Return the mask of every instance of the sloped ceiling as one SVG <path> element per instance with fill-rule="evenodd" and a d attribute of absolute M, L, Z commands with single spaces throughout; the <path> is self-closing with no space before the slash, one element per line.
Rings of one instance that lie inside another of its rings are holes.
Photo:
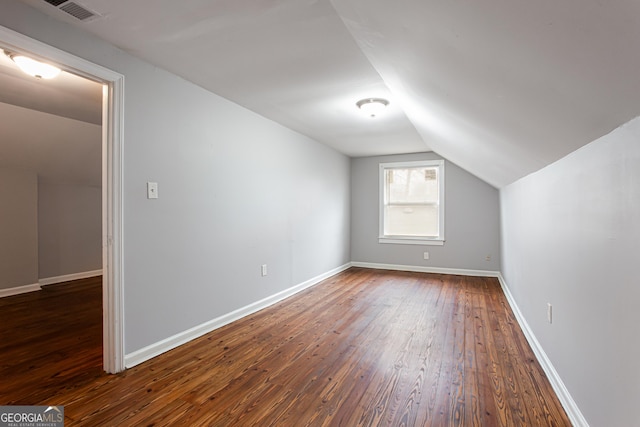
<path fill-rule="evenodd" d="M 33 172 L 42 178 L 80 183 L 84 185 L 101 186 L 102 165 L 102 85 L 63 71 L 59 76 L 51 80 L 39 80 L 25 74 L 0 50 L 0 167 Z"/>
<path fill-rule="evenodd" d="M 84 24 L 40 0 L 23 0 L 42 11 L 84 29 L 152 63 L 351 156 L 363 156 L 433 150 L 497 187 L 502 187 L 600 137 L 640 113 L 640 54 L 640 2 L 629 0 L 504 1 L 364 0 L 266 0 L 249 2 L 234 0 L 185 0 L 170 2 L 147 0 L 84 0 L 80 3 L 100 16 Z M 365 97 L 383 97 L 391 100 L 389 115 L 372 119 L 359 115 L 354 102 Z"/>
<path fill-rule="evenodd" d="M 47 80 L 34 78 L 23 73 L 9 57 L 4 54 L 5 50 L 0 40 L 0 102 L 56 115 L 84 122 L 101 125 L 102 119 L 102 84 L 78 76 L 65 71 L 61 72 L 55 79 Z"/>

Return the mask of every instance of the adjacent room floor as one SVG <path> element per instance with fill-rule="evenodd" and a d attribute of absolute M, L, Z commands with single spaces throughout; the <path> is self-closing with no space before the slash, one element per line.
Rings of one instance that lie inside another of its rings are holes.
<path fill-rule="evenodd" d="M 0 299 L 0 322 L 4 339 L 0 343 L 0 404 L 65 405 L 66 426 L 165 426 L 400 426 L 567 426 L 571 424 L 525 339 L 495 278 L 384 271 L 352 268 L 277 304 L 213 332 L 115 376 L 101 373 L 101 288 L 99 282 L 79 281 L 48 287 L 41 292 Z"/>

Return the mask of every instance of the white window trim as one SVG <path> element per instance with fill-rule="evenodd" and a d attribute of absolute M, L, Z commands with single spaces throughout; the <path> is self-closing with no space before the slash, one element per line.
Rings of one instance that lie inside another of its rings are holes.
<path fill-rule="evenodd" d="M 425 160 L 421 161 L 381 163 L 379 167 L 379 243 L 390 244 L 434 245 L 444 245 L 445 239 L 445 166 L 444 160 Z M 404 236 L 388 236 L 384 235 L 384 188 L 385 184 L 384 171 L 389 168 L 411 168 L 413 167 L 437 167 L 439 171 L 439 236 L 431 238 L 424 237 Z"/>

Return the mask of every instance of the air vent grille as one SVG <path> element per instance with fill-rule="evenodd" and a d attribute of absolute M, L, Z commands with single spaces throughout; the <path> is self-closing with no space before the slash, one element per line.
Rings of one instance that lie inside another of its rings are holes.
<path fill-rule="evenodd" d="M 45 2 L 52 5 L 56 7 L 67 1 L 68 0 L 45 0 Z"/>
<path fill-rule="evenodd" d="M 85 7 L 73 1 L 65 0 L 44 0 L 44 2 L 52 6 L 81 21 L 87 22 L 92 21 L 96 19 L 101 17 L 101 15 L 88 9 Z"/>
<path fill-rule="evenodd" d="M 95 15 L 94 13 L 77 4 L 73 2 L 68 2 L 59 8 L 74 17 L 80 20 L 84 21 L 94 17 Z"/>

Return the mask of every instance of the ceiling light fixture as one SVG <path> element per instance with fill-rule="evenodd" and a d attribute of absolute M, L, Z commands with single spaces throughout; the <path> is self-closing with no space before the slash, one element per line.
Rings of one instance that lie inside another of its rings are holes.
<path fill-rule="evenodd" d="M 375 117 L 383 112 L 389 104 L 388 100 L 380 98 L 366 98 L 357 102 L 356 105 L 360 110 L 364 112 L 370 117 Z"/>
<path fill-rule="evenodd" d="M 38 79 L 51 79 L 57 76 L 61 71 L 60 69 L 52 65 L 38 61 L 23 55 L 19 54 L 5 52 L 23 72 Z"/>

